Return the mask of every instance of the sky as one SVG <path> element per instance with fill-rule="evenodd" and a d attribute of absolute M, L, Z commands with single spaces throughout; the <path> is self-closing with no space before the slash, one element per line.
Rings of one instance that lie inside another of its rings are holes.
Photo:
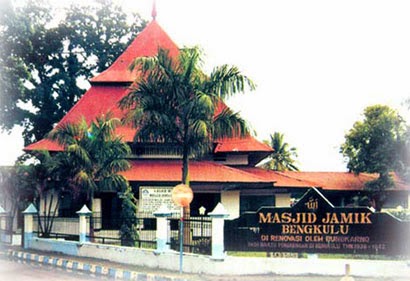
<path fill-rule="evenodd" d="M 401 105 L 410 95 L 410 5 L 410 1 L 352 0 L 337 1 L 325 0 L 289 0 L 285 1 L 263 0 L 156 0 L 157 21 L 179 47 L 200 45 L 204 52 L 205 70 L 211 71 L 213 67 L 224 64 L 235 65 L 257 84 L 257 90 L 238 95 L 227 103 L 246 119 L 257 133 L 256 138 L 260 140 L 266 139 L 275 132 L 284 133 L 285 141 L 298 150 L 297 164 L 300 169 L 306 171 L 346 171 L 346 164 L 338 150 L 344 141 L 344 136 L 357 120 L 361 120 L 365 107 L 377 104 L 383 104 L 397 109 L 410 124 L 410 112 Z M 11 164 L 22 148 L 21 130 L 15 130 L 11 136 L 1 135 L 1 142 L 7 144 L 0 146 L 0 165 Z M 135 11 L 147 20 L 151 20 L 152 0 L 117 0 L 125 9 Z"/>

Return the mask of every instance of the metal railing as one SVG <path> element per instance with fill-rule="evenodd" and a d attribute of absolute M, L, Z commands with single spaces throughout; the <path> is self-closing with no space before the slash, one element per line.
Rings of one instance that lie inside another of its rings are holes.
<path fill-rule="evenodd" d="M 185 252 L 210 255 L 211 251 L 212 223 L 210 217 L 192 217 L 188 219 L 184 219 L 184 234 L 182 235 L 183 239 L 183 248 Z M 180 244 L 180 226 L 181 220 L 177 218 L 168 218 L 169 226 L 169 232 L 168 236 L 171 240 L 167 242 L 173 250 L 179 250 Z"/>
<path fill-rule="evenodd" d="M 76 218 L 68 218 L 56 217 L 52 218 L 48 216 L 34 216 L 33 223 L 33 233 L 37 234 L 38 237 L 47 238 L 66 239 L 64 240 L 78 241 L 79 237 L 79 221 L 78 217 Z"/>
<path fill-rule="evenodd" d="M 12 243 L 13 229 L 13 217 L 9 216 L 0 216 L 0 242 L 10 244 Z"/>
<path fill-rule="evenodd" d="M 157 232 L 156 218 L 152 217 L 140 217 L 136 218 L 136 222 L 133 226 L 136 235 L 131 238 L 121 234 L 121 229 L 127 226 L 123 225 L 124 218 L 106 218 L 93 216 L 93 219 L 87 218 L 87 224 L 91 226 L 87 232 L 86 236 L 90 242 L 105 244 L 127 246 L 152 249 L 156 249 L 156 230 Z M 211 248 L 212 225 L 210 217 L 193 217 L 184 220 L 185 231 L 184 238 L 184 251 L 189 252 L 203 254 L 211 254 Z M 33 222 L 33 231 L 38 237 L 49 238 L 54 238 L 77 241 L 79 240 L 79 218 L 64 218 L 58 217 L 54 218 L 52 222 L 49 221 L 49 217 L 35 216 Z M 168 235 L 169 239 L 168 243 L 172 249 L 179 251 L 179 240 L 180 218 L 173 217 L 168 219 Z"/>
<path fill-rule="evenodd" d="M 123 218 L 113 218 L 93 217 L 93 224 L 95 228 L 91 230 L 89 235 L 87 235 L 91 242 L 99 243 L 104 244 L 132 246 L 136 247 L 145 248 L 156 248 L 156 219 L 151 217 L 152 218 L 136 218 L 137 223 L 134 226 L 136 230 L 137 234 L 136 238 L 131 240 L 121 237 L 121 228 L 123 225 Z"/>

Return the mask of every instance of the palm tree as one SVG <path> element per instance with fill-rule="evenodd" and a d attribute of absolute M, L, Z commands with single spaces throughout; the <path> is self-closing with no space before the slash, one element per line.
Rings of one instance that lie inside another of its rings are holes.
<path fill-rule="evenodd" d="M 237 68 L 225 65 L 215 68 L 208 77 L 201 69 L 201 54 L 199 48 L 183 48 L 176 59 L 170 57 L 168 51 L 160 48 L 157 55 L 153 57 L 142 57 L 135 60 L 130 68 L 139 72 L 137 79 L 129 94 L 120 101 L 120 107 L 129 111 L 124 121 L 134 125 L 138 130 L 135 136 L 135 141 L 151 142 L 172 144 L 182 149 L 182 183 L 189 186 L 189 158 L 198 158 L 210 150 L 214 140 L 225 137 L 249 135 L 249 130 L 245 121 L 224 105 L 223 101 L 237 92 L 243 92 L 247 85 L 251 90 L 255 87 L 252 81 L 240 73 Z M 189 243 L 190 239 L 189 226 L 186 226 L 183 237 Z M 190 218 L 190 206 L 184 208 L 183 217 Z"/>
<path fill-rule="evenodd" d="M 112 118 L 110 112 L 107 115 L 99 117 L 90 125 L 83 119 L 77 123 L 66 123 L 58 126 L 49 134 L 48 138 L 52 139 L 64 147 L 67 154 L 66 165 L 70 166 L 71 170 L 70 174 L 71 184 L 87 194 L 90 209 L 93 210 L 93 202 L 95 191 L 125 191 L 128 184 L 127 180 L 118 172 L 128 170 L 131 164 L 124 158 L 131 153 L 128 145 L 115 135 L 115 128 L 122 122 L 117 118 Z"/>
<path fill-rule="evenodd" d="M 66 158 L 63 154 L 51 154 L 47 151 L 35 151 L 32 155 L 26 154 L 19 160 L 13 168 L 14 172 L 12 184 L 6 192 L 15 197 L 12 202 L 18 205 L 23 204 L 25 208 L 28 204 L 23 200 L 31 197 L 30 201 L 36 200 L 39 213 L 37 217 L 39 230 L 42 237 L 49 237 L 53 227 L 53 223 L 59 209 L 60 195 L 66 190 L 70 189 L 70 184 L 67 177 L 69 170 L 65 164 L 67 163 Z M 34 156 L 32 163 L 27 164 L 23 164 L 30 156 Z"/>
<path fill-rule="evenodd" d="M 54 219 L 57 215 L 60 201 L 59 198 L 61 193 L 66 187 L 66 170 L 62 168 L 64 165 L 64 156 L 60 155 L 52 155 L 47 151 L 41 151 L 34 154 L 38 161 L 38 162 L 28 166 L 26 171 L 28 175 L 27 178 L 32 179 L 31 180 L 34 185 L 35 194 L 38 199 L 42 199 L 43 206 L 40 208 L 41 201 L 38 202 L 39 212 L 38 220 L 39 230 L 43 237 L 48 237 L 52 231 Z"/>
<path fill-rule="evenodd" d="M 297 157 L 297 152 L 295 147 L 289 147 L 288 143 L 284 141 L 284 135 L 276 131 L 273 135 L 270 135 L 270 141 L 263 141 L 267 144 L 271 146 L 274 151 L 275 152 L 271 153 L 267 159 L 267 162 L 265 162 L 260 166 L 265 169 L 279 171 L 296 171 L 300 170 L 296 166 L 293 157 Z"/>
<path fill-rule="evenodd" d="M 249 130 L 245 121 L 223 104 L 224 100 L 238 92 L 243 92 L 247 86 L 252 91 L 255 86 L 251 80 L 245 76 L 235 67 L 225 65 L 215 68 L 208 77 L 201 69 L 201 51 L 196 47 L 181 49 L 178 58 L 174 59 L 170 57 L 168 51 L 160 48 L 157 55 L 153 57 L 145 57 L 137 58 L 131 66 L 132 70 L 136 69 L 140 71 L 140 75 L 130 93 L 120 101 L 120 107 L 129 111 L 125 121 L 132 124 L 139 129 L 135 137 L 138 141 L 171 143 L 181 148 L 182 152 L 182 183 L 189 185 L 189 177 L 188 168 L 189 158 L 198 157 L 209 151 L 214 140 L 226 137 L 249 135 Z"/>

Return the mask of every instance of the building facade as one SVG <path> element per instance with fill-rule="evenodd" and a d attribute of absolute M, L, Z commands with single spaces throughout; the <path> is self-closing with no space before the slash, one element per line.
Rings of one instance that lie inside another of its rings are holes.
<path fill-rule="evenodd" d="M 265 171 L 255 166 L 272 152 L 272 148 L 251 136 L 244 138 L 229 138 L 215 142 L 212 151 L 200 159 L 191 159 L 190 164 L 190 185 L 194 193 L 194 199 L 191 205 L 191 215 L 198 215 L 201 208 L 207 213 L 212 211 L 220 201 L 230 213 L 230 218 L 236 218 L 243 212 L 256 210 L 262 206 L 289 206 L 313 186 L 323 189 L 335 205 L 347 205 L 363 190 L 366 176 L 356 176 L 350 173 L 317 174 L 313 173 Z M 89 124 L 102 114 L 112 113 L 113 117 L 122 118 L 125 113 L 118 105 L 119 101 L 129 93 L 131 85 L 139 74 L 136 70 L 130 71 L 129 66 L 136 57 L 155 56 L 159 48 L 167 49 L 172 57 L 178 56 L 179 49 L 154 18 L 110 67 L 90 80 L 91 87 L 58 124 L 77 122 L 84 118 Z M 181 152 L 177 147 L 165 143 L 149 143 L 133 142 L 137 129 L 124 125 L 116 129 L 116 133 L 131 146 L 132 153 L 128 158 L 132 168 L 123 173 L 132 186 L 135 196 L 139 201 L 139 212 L 150 214 L 161 204 L 168 203 L 171 209 L 170 192 L 173 187 L 181 182 L 182 167 Z M 96 196 L 93 206 L 95 213 L 101 213 L 102 217 L 118 216 L 121 204 L 116 192 L 99 192 Z M 74 199 L 67 195 L 60 204 L 60 215 L 71 215 L 81 207 L 85 198 Z M 47 150 L 57 152 L 65 149 L 47 138 L 26 147 L 25 151 Z M 394 204 L 409 208 L 409 186 L 399 182 L 401 192 Z M 331 177 L 334 181 L 325 181 Z"/>

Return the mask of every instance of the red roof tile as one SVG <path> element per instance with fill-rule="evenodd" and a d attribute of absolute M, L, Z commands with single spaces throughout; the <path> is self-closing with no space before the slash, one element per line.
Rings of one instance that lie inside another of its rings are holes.
<path fill-rule="evenodd" d="M 191 182 L 232 183 L 262 183 L 271 184 L 272 181 L 244 171 L 208 161 L 190 161 L 189 166 L 189 176 Z M 122 173 L 128 180 L 133 181 L 180 182 L 182 174 L 182 164 L 181 160 L 132 160 L 131 163 L 131 169 Z"/>
<path fill-rule="evenodd" d="M 29 145 L 24 148 L 25 151 L 41 151 L 41 150 L 57 152 L 55 151 L 62 151 L 64 150 L 63 147 L 56 143 L 50 140 L 46 139 L 43 139 L 35 143 Z"/>
<path fill-rule="evenodd" d="M 129 71 L 130 64 L 138 57 L 153 56 L 157 54 L 159 47 L 169 50 L 172 57 L 176 57 L 179 51 L 177 46 L 159 25 L 155 19 L 152 22 L 148 24 L 144 30 L 139 34 L 129 46 L 117 59 L 110 67 L 95 77 L 91 79 L 91 82 L 134 82 L 137 73 Z"/>
<path fill-rule="evenodd" d="M 244 167 L 240 168 L 240 169 L 247 172 L 266 179 L 271 180 L 275 182 L 274 185 L 276 187 L 287 187 L 308 188 L 314 186 L 316 186 L 316 184 L 312 182 L 306 180 L 302 180 L 290 177 L 286 175 L 281 174 L 275 171 L 267 170 L 261 168 L 253 167 Z"/>
<path fill-rule="evenodd" d="M 218 141 L 214 151 L 216 153 L 221 152 L 219 153 L 238 152 L 273 152 L 273 149 L 269 146 L 261 142 L 250 136 L 242 138 L 228 138 Z"/>
<path fill-rule="evenodd" d="M 93 121 L 99 116 L 108 112 L 112 112 L 113 117 L 122 118 L 125 114 L 118 108 L 118 103 L 129 91 L 127 87 L 121 86 L 109 86 L 93 85 L 83 96 L 71 109 L 59 123 L 60 124 L 71 123 L 75 123 L 79 121 L 84 117 L 88 124 Z"/>
<path fill-rule="evenodd" d="M 145 56 L 152 56 L 156 55 L 159 47 L 169 49 L 171 56 L 177 56 L 179 50 L 177 46 L 158 24 L 154 19 L 134 40 L 130 45 L 109 68 L 92 79 L 91 82 L 114 82 L 117 84 L 104 84 L 92 83 L 91 87 L 58 124 L 70 123 L 78 122 L 83 117 L 89 124 L 97 117 L 110 111 L 114 116 L 119 118 L 123 117 L 123 112 L 118 108 L 118 103 L 128 92 L 125 82 L 129 84 L 134 81 L 137 74 L 129 72 L 128 68 L 130 64 L 135 58 Z M 227 139 L 223 140 L 217 144 L 215 152 L 234 152 L 238 151 L 249 152 L 272 152 L 270 147 L 249 136 L 243 139 Z M 62 149 L 58 145 L 48 140 L 43 140 L 28 146 L 23 149 L 27 151 L 40 150 L 51 150 Z M 132 142 L 137 129 L 129 127 L 121 127 L 117 129 L 117 134 L 123 137 L 123 141 Z M 214 113 L 218 114 L 227 106 L 221 102 Z"/>
<path fill-rule="evenodd" d="M 67 123 L 74 123 L 79 122 L 83 117 L 89 124 L 99 116 L 106 113 L 111 112 L 114 117 L 121 118 L 124 116 L 124 112 L 119 109 L 118 104 L 121 98 L 125 96 L 128 92 L 127 88 L 123 86 L 109 86 L 93 85 L 71 109 L 62 119 L 59 123 L 59 125 Z M 25 151 L 42 150 L 54 150 L 58 145 L 49 140 L 44 139 L 39 142 L 30 145 L 24 148 Z M 121 127 L 117 129 L 117 133 L 122 136 L 124 141 L 132 141 L 135 134 L 136 130 L 129 127 Z"/>
<path fill-rule="evenodd" d="M 325 190 L 360 190 L 364 189 L 366 182 L 376 179 L 377 175 L 373 174 L 369 174 L 363 173 L 357 175 L 353 173 L 345 172 L 296 172 L 287 171 L 283 172 L 278 172 L 279 174 L 293 178 L 305 181 L 309 181 L 315 183 L 315 186 L 323 188 Z M 401 180 L 395 175 L 392 177 L 395 181 L 396 186 L 395 190 L 410 190 L 410 185 Z"/>

